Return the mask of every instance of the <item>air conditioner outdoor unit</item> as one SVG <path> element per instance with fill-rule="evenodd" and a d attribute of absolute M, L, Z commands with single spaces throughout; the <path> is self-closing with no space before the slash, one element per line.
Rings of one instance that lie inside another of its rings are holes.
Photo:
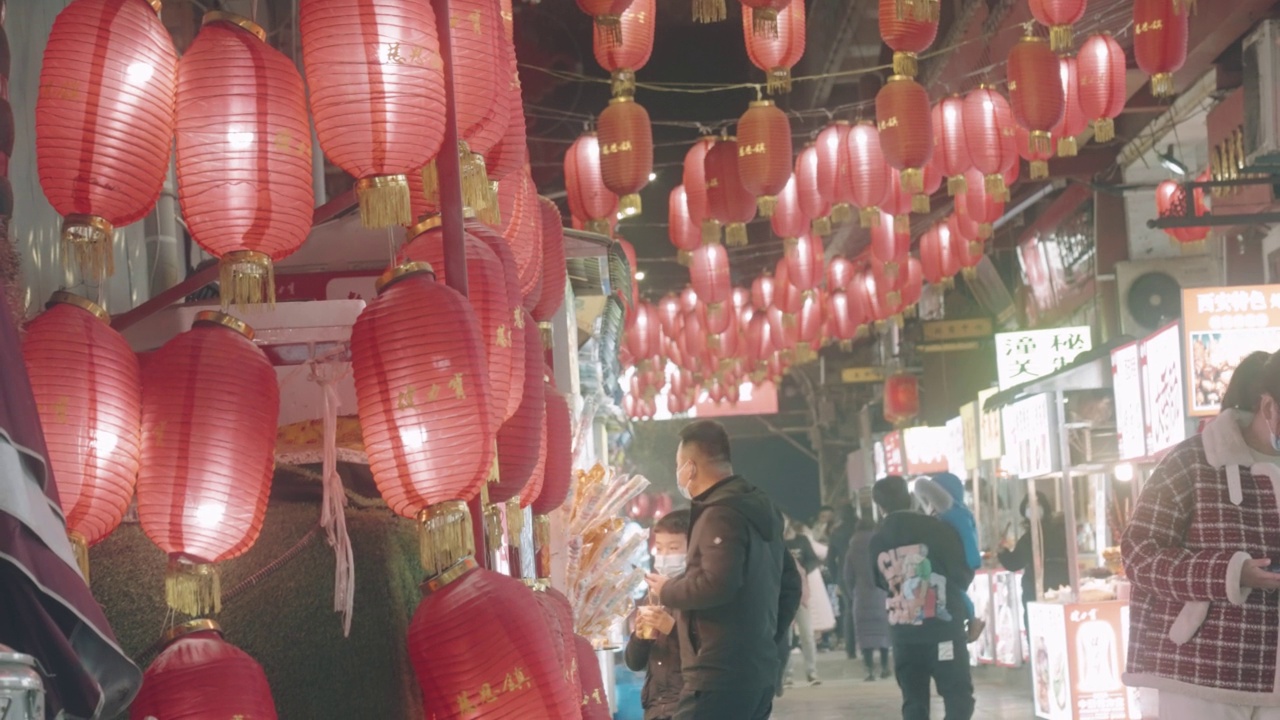
<path fill-rule="evenodd" d="M 1137 338 L 1145 337 L 1169 322 L 1180 317 L 1182 289 L 1222 285 L 1222 274 L 1216 254 L 1207 254 L 1183 257 L 1120 262 L 1115 265 L 1122 333 Z"/>
<path fill-rule="evenodd" d="M 1247 166 L 1265 170 L 1280 170 L 1280 20 L 1265 20 L 1243 41 L 1243 84 L 1245 105 L 1243 116 L 1243 149 Z"/>

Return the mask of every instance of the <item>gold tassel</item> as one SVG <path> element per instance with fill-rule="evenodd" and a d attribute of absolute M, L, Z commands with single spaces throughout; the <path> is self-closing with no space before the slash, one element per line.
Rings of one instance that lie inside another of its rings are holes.
<path fill-rule="evenodd" d="M 1006 191 L 1005 183 L 1003 175 L 999 173 L 986 175 L 984 179 L 986 194 L 995 199 L 1003 198 Z"/>
<path fill-rule="evenodd" d="M 487 482 L 492 483 L 497 483 L 501 481 L 500 464 L 496 438 L 493 442 L 493 458 L 492 463 L 488 477 Z"/>
<path fill-rule="evenodd" d="M 423 186 L 423 198 L 430 207 L 438 207 L 439 203 L 439 183 L 438 174 L 437 161 L 434 157 L 428 164 L 423 167 L 421 171 L 421 175 Z"/>
<path fill-rule="evenodd" d="M 990 223 L 979 223 L 978 230 L 979 237 L 985 240 L 991 238 L 993 235 L 993 225 Z"/>
<path fill-rule="evenodd" d="M 540 322 L 538 326 L 541 339 L 544 350 L 550 350 L 553 346 L 553 340 L 554 336 L 553 327 L 550 322 Z"/>
<path fill-rule="evenodd" d="M 1169 73 L 1157 73 L 1151 77 L 1151 88 L 1152 96 L 1156 98 L 1167 98 L 1175 95 L 1174 80 L 1173 75 Z"/>
<path fill-rule="evenodd" d="M 1101 118 L 1094 121 L 1094 139 L 1100 143 L 1111 142 L 1115 137 L 1114 119 L 1110 118 Z"/>
<path fill-rule="evenodd" d="M 725 0 L 693 0 L 693 18 L 694 22 L 705 24 L 723 21 L 727 18 L 727 9 Z"/>
<path fill-rule="evenodd" d="M 1050 43 L 1052 51 L 1061 53 L 1068 51 L 1072 48 L 1073 40 L 1073 27 L 1070 25 L 1053 25 L 1050 30 Z M 1175 3 L 1179 0 L 1174 0 Z"/>
<path fill-rule="evenodd" d="M 639 215 L 642 209 L 642 203 L 641 196 L 635 193 L 624 195 L 619 198 L 619 211 L 622 215 L 627 217 Z"/>
<path fill-rule="evenodd" d="M 905 233 L 910 231 L 910 219 L 908 215 L 900 215 L 894 217 L 894 229 L 896 233 Z"/>
<path fill-rule="evenodd" d="M 941 18 L 941 4 L 940 0 L 925 0 L 925 4 L 926 18 L 921 18 L 928 22 L 938 23 Z"/>
<path fill-rule="evenodd" d="M 408 181 L 406 175 L 387 175 L 362 178 L 355 183 L 362 224 L 368 229 L 381 229 L 398 225 L 407 226 L 412 223 L 412 216 Z"/>
<path fill-rule="evenodd" d="M 168 607 L 182 614 L 195 617 L 215 614 L 221 611 L 221 596 L 220 573 L 216 565 L 209 563 L 195 563 L 182 559 L 170 558 L 165 580 L 166 600 Z"/>
<path fill-rule="evenodd" d="M 725 227 L 725 244 L 729 247 L 741 247 L 747 245 L 748 239 L 747 226 L 743 223 L 731 223 Z"/>
<path fill-rule="evenodd" d="M 948 194 L 953 197 L 967 192 L 967 182 L 964 175 L 956 175 L 948 178 Z"/>
<path fill-rule="evenodd" d="M 484 507 L 483 513 L 484 521 L 484 530 L 487 554 L 490 568 L 496 568 L 501 557 L 503 542 L 503 521 L 500 504 L 489 504 Z"/>
<path fill-rule="evenodd" d="M 518 550 L 521 546 L 524 527 L 524 515 L 521 507 L 519 495 L 506 501 L 505 509 L 508 543 L 511 547 Z M 518 577 L 522 571 L 519 567 L 511 567 L 512 575 Z"/>
<path fill-rule="evenodd" d="M 681 250 L 677 254 L 677 262 L 681 265 L 687 267 L 691 265 L 692 257 L 691 251 Z"/>
<path fill-rule="evenodd" d="M 793 250 L 798 244 L 798 238 L 791 237 L 793 238 L 783 238 L 784 248 L 785 251 L 789 251 Z"/>
<path fill-rule="evenodd" d="M 900 264 L 897 262 L 884 262 L 884 270 L 887 277 L 895 277 L 898 275 L 900 268 Z"/>
<path fill-rule="evenodd" d="M 263 253 L 252 251 L 234 251 L 226 254 L 220 261 L 220 288 L 221 306 L 225 310 L 234 304 L 240 310 L 249 305 L 268 304 L 274 308 L 275 302 L 275 282 L 273 265 L 270 257 Z"/>
<path fill-rule="evenodd" d="M 783 313 L 783 326 L 789 329 L 795 327 L 796 323 L 796 318 L 795 314 L 791 313 Z"/>
<path fill-rule="evenodd" d="M 919 168 L 905 168 L 900 173 L 900 177 L 902 189 L 909 193 L 918 193 L 923 191 L 923 171 Z"/>
<path fill-rule="evenodd" d="M 483 157 L 478 154 L 470 152 L 465 143 L 459 143 L 463 149 L 460 153 L 461 186 L 464 206 L 474 209 L 480 219 L 491 224 L 498 224 L 494 219 L 496 207 L 490 208 L 489 196 L 491 189 Z"/>
<path fill-rule="evenodd" d="M 837 203 L 832 208 L 830 216 L 832 224 L 845 224 L 851 221 L 853 217 L 853 207 L 848 203 Z"/>
<path fill-rule="evenodd" d="M 756 199 L 759 217 L 766 218 L 771 218 L 775 212 L 777 201 L 776 196 L 762 196 Z"/>
<path fill-rule="evenodd" d="M 634 95 L 636 88 L 636 77 L 634 71 L 629 69 L 618 69 L 612 73 L 611 80 L 611 90 L 614 97 L 629 96 Z"/>
<path fill-rule="evenodd" d="M 1202 240 L 1188 243 L 1174 243 L 1179 245 L 1181 253 L 1184 255 L 1195 255 L 1204 254 L 1206 246 L 1206 242 Z"/>
<path fill-rule="evenodd" d="M 112 224 L 100 216 L 77 214 L 72 214 L 65 217 L 62 227 L 61 244 L 63 267 L 68 270 L 77 269 L 84 280 L 100 280 L 114 274 L 114 229 Z"/>
<path fill-rule="evenodd" d="M 876 228 L 880 226 L 881 219 L 878 207 L 867 207 L 860 209 L 859 213 L 860 217 L 860 225 L 864 228 Z"/>
<path fill-rule="evenodd" d="M 428 506 L 418 513 L 420 562 L 423 569 L 429 576 L 437 576 L 466 558 L 474 556 L 475 548 L 471 517 L 466 503 L 460 500 L 454 500 Z"/>
<path fill-rule="evenodd" d="M 799 342 L 796 347 L 795 352 L 795 361 L 799 364 L 805 364 L 813 361 L 816 357 L 814 350 L 808 342 Z"/>
<path fill-rule="evenodd" d="M 929 195 L 921 193 L 912 196 L 912 212 L 919 214 L 925 214 L 931 212 L 931 199 Z"/>
<path fill-rule="evenodd" d="M 755 8 L 751 10 L 753 21 L 753 31 L 756 36 L 778 38 L 778 10 L 771 8 Z"/>
<path fill-rule="evenodd" d="M 1051 133 L 1040 131 L 1032 131 L 1029 136 L 1029 142 L 1030 150 L 1034 153 L 1042 155 L 1050 154 L 1053 150 Z"/>
<path fill-rule="evenodd" d="M 1073 135 L 1072 137 L 1059 138 L 1057 150 L 1059 157 L 1075 157 L 1078 153 L 1078 141 Z"/>
<path fill-rule="evenodd" d="M 533 535 L 535 559 L 535 577 L 540 580 L 545 580 L 551 578 L 551 553 L 552 549 L 550 519 L 548 515 L 540 514 L 533 517 Z"/>
<path fill-rule="evenodd" d="M 622 28 L 620 15 L 600 15 L 595 17 L 595 24 L 601 35 L 609 45 L 616 47 L 622 45 Z"/>
<path fill-rule="evenodd" d="M 914 17 L 913 0 L 895 0 L 895 19 L 900 21 L 910 19 Z"/>
<path fill-rule="evenodd" d="M 893 70 L 895 75 L 900 75 L 910 78 L 914 78 L 918 73 L 918 63 L 917 54 L 910 52 L 895 52 L 893 58 Z"/>
<path fill-rule="evenodd" d="M 74 556 L 83 576 L 86 584 L 90 584 L 90 567 L 87 540 L 81 533 L 74 531 L 68 533 L 68 538 L 71 544 Z"/>
<path fill-rule="evenodd" d="M 811 222 L 811 231 L 821 237 L 827 237 L 831 235 L 832 231 L 831 217 L 814 218 Z"/>
<path fill-rule="evenodd" d="M 984 245 L 982 242 L 974 241 L 970 241 L 968 244 L 968 252 L 971 257 L 983 253 L 984 249 Z"/>
<path fill-rule="evenodd" d="M 791 72 L 789 68 L 780 67 L 771 69 L 768 74 L 766 92 L 771 95 L 790 92 L 792 88 L 792 81 Z"/>
<path fill-rule="evenodd" d="M 719 244 L 721 241 L 721 223 L 717 220 L 708 218 L 703 220 L 701 227 L 702 241 L 704 245 Z"/>
<path fill-rule="evenodd" d="M 608 219 L 587 220 L 584 226 L 586 231 L 606 236 L 611 235 L 611 227 Z"/>
<path fill-rule="evenodd" d="M 1035 160 L 1030 162 L 1030 179 L 1037 180 L 1047 179 L 1049 176 L 1049 165 L 1047 161 L 1043 160 Z"/>

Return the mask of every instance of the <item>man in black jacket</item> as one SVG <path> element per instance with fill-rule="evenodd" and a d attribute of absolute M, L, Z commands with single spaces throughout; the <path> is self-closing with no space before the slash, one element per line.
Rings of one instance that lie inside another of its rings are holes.
<path fill-rule="evenodd" d="M 785 561 L 782 516 L 764 493 L 733 473 L 728 437 L 724 427 L 711 421 L 697 421 L 683 428 L 677 456 L 677 487 L 692 503 L 690 541 L 685 575 L 671 580 L 655 573 L 646 577 L 651 590 L 665 607 L 679 610 L 678 625 L 684 687 L 676 720 L 764 720 L 770 716 L 778 670 L 777 641 L 792 623 L 801 598 L 802 580 L 793 562 Z"/>
<path fill-rule="evenodd" d="M 888 610 L 896 673 L 903 699 L 903 720 L 929 720 L 931 679 L 945 703 L 945 720 L 970 720 L 975 709 L 965 626 L 967 612 L 963 594 L 975 577 L 965 558 L 963 546 L 955 530 L 941 520 L 912 511 L 912 498 L 905 479 L 892 475 L 874 484 L 873 499 L 887 517 L 871 540 L 870 551 L 878 585 L 888 593 Z"/>

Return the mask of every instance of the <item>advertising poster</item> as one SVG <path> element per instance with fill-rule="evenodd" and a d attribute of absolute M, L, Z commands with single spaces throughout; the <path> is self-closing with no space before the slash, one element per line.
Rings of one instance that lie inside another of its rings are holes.
<path fill-rule="evenodd" d="M 1071 659 L 1072 708 L 1074 720 L 1127 720 L 1129 714 L 1127 689 L 1121 682 L 1124 660 L 1121 627 L 1121 610 L 1126 604 L 1117 602 L 1065 605 L 1067 651 Z"/>
<path fill-rule="evenodd" d="M 1133 342 L 1114 349 L 1111 353 L 1112 380 L 1118 443 L 1119 459 L 1124 460 L 1146 458 L 1146 427 L 1143 414 L 1143 384 L 1139 343 Z"/>
<path fill-rule="evenodd" d="M 985 620 L 987 624 L 982 634 L 977 641 L 969 645 L 971 665 L 983 664 L 987 665 L 995 663 L 995 640 L 996 628 L 994 608 L 992 602 L 995 573 L 989 570 L 978 570 L 970 587 L 968 593 L 974 607 L 974 616 Z"/>
<path fill-rule="evenodd" d="M 1219 412 L 1221 399 L 1239 361 L 1253 351 L 1273 352 L 1280 348 L 1280 285 L 1184 289 L 1182 306 L 1185 337 L 1185 357 L 1187 402 L 1188 416 L 1203 417 L 1215 415 Z"/>
<path fill-rule="evenodd" d="M 1147 455 L 1155 455 L 1184 440 L 1187 435 L 1181 348 L 1181 336 L 1178 323 L 1172 323 L 1153 334 L 1141 343 L 1141 363 L 1143 379 L 1143 398 Z"/>
<path fill-rule="evenodd" d="M 1081 354 L 1092 349 L 1091 329 L 1087 326 L 1002 333 L 995 334 L 997 373 L 999 388 L 1003 390 L 1049 375 L 1070 364 Z"/>
<path fill-rule="evenodd" d="M 1067 653 L 1065 605 L 1032 602 L 1028 607 L 1030 630 L 1031 660 L 1035 716 L 1047 720 L 1071 720 L 1072 714 L 1071 667 Z"/>

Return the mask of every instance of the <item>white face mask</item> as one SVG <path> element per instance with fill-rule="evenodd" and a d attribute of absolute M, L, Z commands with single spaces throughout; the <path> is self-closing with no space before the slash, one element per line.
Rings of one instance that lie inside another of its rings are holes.
<path fill-rule="evenodd" d="M 692 494 L 686 484 L 682 484 L 680 473 L 685 467 L 691 464 L 689 461 L 677 468 L 677 488 L 682 497 L 687 500 L 692 501 Z"/>
<path fill-rule="evenodd" d="M 654 556 L 654 572 L 670 578 L 678 576 L 683 573 L 686 567 L 686 553 L 679 553 L 677 554 L 658 554 Z"/>

